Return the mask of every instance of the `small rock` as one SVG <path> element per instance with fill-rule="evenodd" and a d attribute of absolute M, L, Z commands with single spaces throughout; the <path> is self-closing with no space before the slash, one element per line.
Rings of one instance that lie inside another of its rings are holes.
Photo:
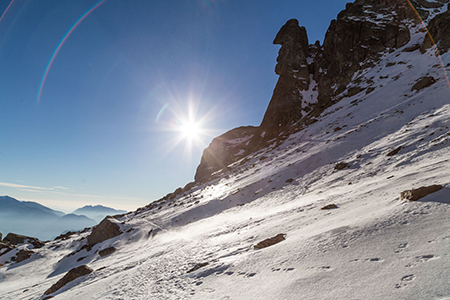
<path fill-rule="evenodd" d="M 416 189 L 409 190 L 401 192 L 400 195 L 400 200 L 406 199 L 410 201 L 415 201 L 419 200 L 419 199 L 437 191 L 441 190 L 443 187 L 442 185 L 430 185 L 432 186 L 423 187 Z"/>
<path fill-rule="evenodd" d="M 336 163 L 335 170 L 342 170 L 350 165 L 347 163 L 341 162 L 337 164 Z"/>
<path fill-rule="evenodd" d="M 82 265 L 82 266 L 77 267 L 70 270 L 66 275 L 53 285 L 46 291 L 45 291 L 44 295 L 48 295 L 53 293 L 60 289 L 68 283 L 74 280 L 79 277 L 84 276 L 93 272 L 91 268 L 86 265 Z"/>
<path fill-rule="evenodd" d="M 284 240 L 285 240 L 285 238 L 286 234 L 279 234 L 271 238 L 269 238 L 260 242 L 256 245 L 255 244 L 254 249 L 260 249 L 265 248 L 278 243 Z"/>
<path fill-rule="evenodd" d="M 103 257 L 111 254 L 115 252 L 116 250 L 116 248 L 114 247 L 110 247 L 105 249 L 104 249 L 100 251 L 99 252 L 100 257 Z"/>
<path fill-rule="evenodd" d="M 327 205 L 321 208 L 321 210 L 324 210 L 335 209 L 339 207 L 335 204 L 330 204 L 328 205 Z"/>
<path fill-rule="evenodd" d="M 288 179 L 284 182 L 289 183 L 291 183 L 295 180 L 291 179 Z"/>
<path fill-rule="evenodd" d="M 402 148 L 402 146 L 400 146 L 398 147 L 386 154 L 386 156 L 392 156 L 397 154 Z"/>
<path fill-rule="evenodd" d="M 187 273 L 190 273 L 195 271 L 205 266 L 209 265 L 209 263 L 207 262 L 203 262 L 205 263 L 199 263 L 194 266 L 194 267 L 187 271 Z"/>

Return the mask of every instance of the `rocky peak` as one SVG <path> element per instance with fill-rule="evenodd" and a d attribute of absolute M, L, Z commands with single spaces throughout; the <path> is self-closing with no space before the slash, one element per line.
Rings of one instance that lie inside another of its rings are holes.
<path fill-rule="evenodd" d="M 309 49 L 307 33 L 305 27 L 300 27 L 298 20 L 291 19 L 282 27 L 276 36 L 273 43 L 282 45 L 279 51 L 275 73 L 280 77 L 274 90 L 273 95 L 268 108 L 261 124 L 261 128 L 269 133 L 269 136 L 273 136 L 283 128 L 302 117 L 304 105 L 302 105 L 302 98 L 301 91 L 305 91 L 309 89 L 311 80 L 310 71 L 307 59 L 309 55 Z"/>
<path fill-rule="evenodd" d="M 414 51 L 419 48 L 423 53 L 434 44 L 432 40 L 423 29 L 424 38 L 422 44 L 405 47 L 410 41 L 413 27 L 420 26 L 423 19 L 442 54 L 450 48 L 450 13 L 449 0 L 356 0 L 345 7 L 331 23 L 325 35 L 323 45 L 318 41 L 314 44 L 309 45 L 306 29 L 300 26 L 299 21 L 294 19 L 288 20 L 281 28 L 274 39 L 273 43 L 281 46 L 278 54 L 275 72 L 279 77 L 263 119 L 259 127 L 246 130 L 247 139 L 241 139 L 234 136 L 242 130 L 232 130 L 227 134 L 215 139 L 205 151 L 195 177 L 196 181 L 211 178 L 211 174 L 220 170 L 226 170 L 229 165 L 263 146 L 266 142 L 275 138 L 280 139 L 293 130 L 299 130 L 311 124 L 326 109 L 346 97 L 353 96 L 367 89 L 366 94 L 374 90 L 367 81 L 365 86 L 360 84 L 353 78 L 356 73 L 364 69 L 373 67 L 383 55 L 404 47 L 403 51 Z"/>
<path fill-rule="evenodd" d="M 291 19 L 282 27 L 272 43 L 281 45 L 279 52 L 275 69 L 275 73 L 279 75 L 295 73 L 301 73 L 297 75 L 303 75 L 304 80 L 309 83 L 309 73 L 306 59 L 308 56 L 309 47 L 307 33 L 305 27 L 300 27 L 297 19 Z M 309 88 L 306 85 L 304 89 Z"/>

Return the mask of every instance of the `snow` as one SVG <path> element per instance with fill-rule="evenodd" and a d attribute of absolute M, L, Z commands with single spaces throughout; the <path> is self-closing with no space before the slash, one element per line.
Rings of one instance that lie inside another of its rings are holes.
<path fill-rule="evenodd" d="M 0 256 L 0 299 L 40 299 L 44 292 L 73 267 L 86 263 L 94 272 L 72 282 L 54 294 L 54 299 L 392 299 L 450 299 L 448 280 L 450 273 L 450 171 L 450 102 L 447 76 L 432 49 L 422 55 L 417 52 L 403 52 L 399 49 L 384 55 L 378 67 L 358 73 L 361 82 L 374 81 L 364 86 L 376 88 L 369 94 L 364 92 L 345 98 L 325 111 L 317 122 L 285 139 L 242 160 L 219 178 L 198 186 L 173 200 L 160 203 L 161 209 L 156 208 L 126 215 L 116 221 L 125 233 L 94 246 L 91 251 L 81 250 L 89 231 L 77 234 L 66 240 L 49 242 L 29 259 L 17 264 L 8 262 L 17 250 Z M 401 191 L 439 183 L 445 188 L 415 202 L 399 201 Z M 286 234 L 286 240 L 264 249 L 255 250 L 252 245 L 280 233 Z M 412 84 L 425 75 L 437 79 L 436 83 L 420 91 L 411 91 Z M 118 250 L 112 254 L 101 258 L 96 252 L 112 246 Z M 414 30 L 409 47 L 423 38 L 423 33 Z M 339 171 L 333 167 L 339 162 L 347 162 L 349 167 Z M 190 274 L 186 272 L 199 263 L 209 263 Z M 400 146 L 400 153 L 390 157 L 385 154 Z M 320 210 L 327 204 L 336 204 L 338 209 Z M 445 66 L 450 62 L 450 54 L 441 57 Z M 387 68 L 386 63 L 396 63 Z"/>

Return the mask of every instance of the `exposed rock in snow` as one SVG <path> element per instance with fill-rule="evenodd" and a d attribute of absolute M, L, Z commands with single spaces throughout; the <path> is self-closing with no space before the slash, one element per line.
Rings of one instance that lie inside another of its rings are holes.
<path fill-rule="evenodd" d="M 335 170 L 342 170 L 348 167 L 349 165 L 349 164 L 344 162 L 340 162 L 335 165 Z"/>
<path fill-rule="evenodd" d="M 94 271 L 91 268 L 86 265 L 82 265 L 82 266 L 77 267 L 70 270 L 66 275 L 53 285 L 47 290 L 44 293 L 44 295 L 49 295 L 54 293 L 63 287 L 68 283 L 82 276 L 88 275 Z"/>
<path fill-rule="evenodd" d="M 276 236 L 266 239 L 254 245 L 254 249 L 262 249 L 273 245 L 285 240 L 285 238 L 286 234 L 277 234 Z"/>
<path fill-rule="evenodd" d="M 119 226 L 115 223 L 111 217 L 106 217 L 106 218 L 93 228 L 91 233 L 87 238 L 88 243 L 89 247 L 91 247 L 98 243 L 100 243 L 104 241 L 122 234 L 122 231 L 121 231 Z"/>
<path fill-rule="evenodd" d="M 425 88 L 430 86 L 436 82 L 436 80 L 431 76 L 426 76 L 421 78 L 412 86 L 411 91 L 419 91 Z"/>
<path fill-rule="evenodd" d="M 114 247 L 109 247 L 107 248 L 99 251 L 100 258 L 101 257 L 103 257 L 111 254 L 115 252 L 116 250 L 116 248 Z"/>
<path fill-rule="evenodd" d="M 433 186 L 421 187 L 421 188 L 404 191 L 400 193 L 400 200 L 404 200 L 405 199 L 411 201 L 416 201 L 430 194 L 438 191 L 442 189 L 444 187 L 441 185 L 431 185 Z"/>
<path fill-rule="evenodd" d="M 324 210 L 335 209 L 339 207 L 335 204 L 329 204 L 321 208 L 321 210 Z"/>
<path fill-rule="evenodd" d="M 11 244 L 12 245 L 18 245 L 26 243 L 32 244 L 35 248 L 41 248 L 45 243 L 36 238 L 12 233 L 8 233 L 6 237 L 3 240 L 3 242 L 7 242 Z"/>
<path fill-rule="evenodd" d="M 21 249 L 16 255 L 16 256 L 11 259 L 17 263 L 19 263 L 25 260 L 30 258 L 32 254 L 36 253 L 34 251 Z"/>

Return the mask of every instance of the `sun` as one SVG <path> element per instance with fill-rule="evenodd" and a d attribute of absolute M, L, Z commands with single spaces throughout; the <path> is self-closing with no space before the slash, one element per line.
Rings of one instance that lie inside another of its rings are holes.
<path fill-rule="evenodd" d="M 182 137 L 187 139 L 190 140 L 194 140 L 199 139 L 202 130 L 200 124 L 193 121 L 189 121 L 185 122 L 182 122 L 181 127 L 180 125 L 179 130 L 180 132 Z"/>

